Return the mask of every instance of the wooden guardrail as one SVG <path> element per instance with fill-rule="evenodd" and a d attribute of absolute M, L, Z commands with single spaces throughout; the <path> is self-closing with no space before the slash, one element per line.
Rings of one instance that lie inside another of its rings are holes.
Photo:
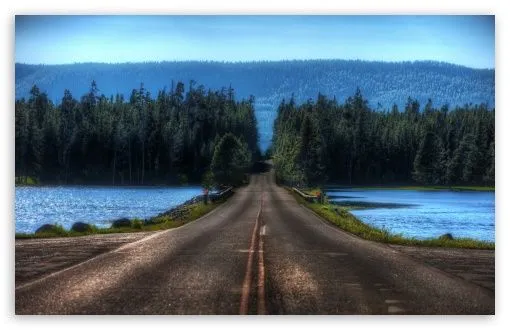
<path fill-rule="evenodd" d="M 214 201 L 230 196 L 232 193 L 233 195 L 233 187 L 229 187 L 225 189 L 224 190 L 217 193 L 209 194 L 208 196 L 209 200 Z"/>
<path fill-rule="evenodd" d="M 303 192 L 297 188 L 293 187 L 292 190 L 294 191 L 307 201 L 310 202 L 314 202 L 318 201 L 319 197 L 317 196 L 310 195 Z"/>

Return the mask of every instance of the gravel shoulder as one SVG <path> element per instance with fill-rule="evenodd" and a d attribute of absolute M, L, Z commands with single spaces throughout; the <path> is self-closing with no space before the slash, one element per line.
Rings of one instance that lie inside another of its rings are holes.
<path fill-rule="evenodd" d="M 495 250 L 460 249 L 456 248 L 424 247 L 412 246 L 388 245 L 394 249 L 405 254 L 414 259 L 441 270 L 449 274 L 460 278 L 488 289 L 495 292 Z"/>
<path fill-rule="evenodd" d="M 138 232 L 132 233 L 103 234 L 74 237 L 32 239 L 15 239 L 15 283 L 16 287 L 85 261 L 98 255 L 115 249 L 125 244 L 136 241 L 148 236 L 153 235 L 158 232 Z"/>

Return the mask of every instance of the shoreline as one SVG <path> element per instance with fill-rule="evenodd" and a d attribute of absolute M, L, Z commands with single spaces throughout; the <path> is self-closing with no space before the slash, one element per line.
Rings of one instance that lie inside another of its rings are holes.
<path fill-rule="evenodd" d="M 404 185 L 353 185 L 331 184 L 324 186 L 324 190 L 333 190 L 331 191 L 346 189 L 352 189 L 375 190 L 405 190 L 428 191 L 451 191 L 466 192 L 470 191 L 477 192 L 495 192 L 495 187 L 491 186 L 428 186 Z"/>
<path fill-rule="evenodd" d="M 204 195 L 198 195 L 168 210 L 151 217 L 143 219 L 137 218 L 120 218 L 112 221 L 110 227 L 102 228 L 83 222 L 75 222 L 72 228 L 67 230 L 60 225 L 47 223 L 40 226 L 38 230 L 46 226 L 46 229 L 38 232 L 30 233 L 15 233 L 15 239 L 59 238 L 60 237 L 76 237 L 93 235 L 120 234 L 147 232 L 170 229 L 179 227 L 196 219 L 210 212 L 228 199 L 233 193 L 232 188 L 231 187 L 214 194 L 209 194 L 208 203 L 204 203 Z M 73 230 L 74 226 L 78 224 L 77 230 Z"/>
<path fill-rule="evenodd" d="M 15 183 L 15 187 L 34 187 L 38 188 L 51 187 L 76 187 L 99 188 L 182 188 L 197 187 L 201 188 L 201 183 L 193 183 L 181 184 L 164 184 L 132 185 L 134 184 L 128 185 L 124 185 L 100 184 L 79 184 L 81 183 L 65 184 L 52 183 L 42 184 L 39 183 L 35 184 L 23 184 Z"/>
<path fill-rule="evenodd" d="M 437 238 L 423 239 L 410 238 L 400 235 L 391 233 L 387 230 L 378 228 L 365 223 L 359 219 L 350 212 L 350 208 L 336 205 L 327 201 L 322 204 L 315 202 L 316 197 L 310 194 L 318 189 L 306 190 L 305 193 L 295 188 L 285 187 L 292 194 L 299 204 L 304 206 L 329 223 L 342 230 L 348 232 L 366 240 L 402 246 L 423 247 L 460 248 L 467 249 L 490 250 L 495 250 L 495 242 L 484 241 L 468 238 L 455 238 L 449 237 L 445 234 Z"/>

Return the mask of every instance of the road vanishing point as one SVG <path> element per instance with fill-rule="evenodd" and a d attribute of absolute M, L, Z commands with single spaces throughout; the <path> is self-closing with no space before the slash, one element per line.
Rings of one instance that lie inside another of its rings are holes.
<path fill-rule="evenodd" d="M 495 306 L 494 292 L 413 259 L 383 244 L 364 240 L 336 228 L 296 202 L 290 192 L 275 184 L 273 170 L 252 175 L 248 185 L 237 189 L 231 198 L 204 217 L 178 228 L 159 232 L 40 279 L 15 287 L 15 314 L 494 314 Z"/>

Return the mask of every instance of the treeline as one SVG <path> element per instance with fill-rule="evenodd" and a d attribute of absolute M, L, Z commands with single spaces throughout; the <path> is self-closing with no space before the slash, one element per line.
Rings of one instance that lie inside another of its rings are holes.
<path fill-rule="evenodd" d="M 422 109 L 417 100 L 409 98 L 402 112 L 395 104 L 390 111 L 376 111 L 370 108 L 358 88 L 356 93 L 341 104 L 320 94 L 315 102 L 310 100 L 298 106 L 293 99 L 280 104 L 274 130 L 272 150 L 277 179 L 294 184 L 320 184 L 326 181 L 349 184 L 418 183 L 428 185 L 471 185 L 475 184 L 494 185 L 495 175 L 495 111 L 484 104 L 464 106 L 449 110 L 446 105 L 436 109 L 430 99 Z"/>
<path fill-rule="evenodd" d="M 209 170 L 215 149 L 228 132 L 229 139 L 235 138 L 245 161 L 255 160 L 259 156 L 257 125 L 254 110 L 254 99 L 235 101 L 234 89 L 207 90 L 191 81 L 186 92 L 183 82 L 179 82 L 168 91 L 160 90 L 154 99 L 142 83 L 138 89 L 134 89 L 126 101 L 121 93 L 110 97 L 101 94 L 94 80 L 89 91 L 77 101 L 69 90 L 65 91 L 60 103 L 56 105 L 35 84 L 31 89 L 29 98 L 17 100 L 15 104 L 15 169 L 17 180 L 22 183 L 29 177 L 37 178 L 44 183 L 72 184 L 71 183 L 136 185 L 166 183 L 200 182 Z"/>

